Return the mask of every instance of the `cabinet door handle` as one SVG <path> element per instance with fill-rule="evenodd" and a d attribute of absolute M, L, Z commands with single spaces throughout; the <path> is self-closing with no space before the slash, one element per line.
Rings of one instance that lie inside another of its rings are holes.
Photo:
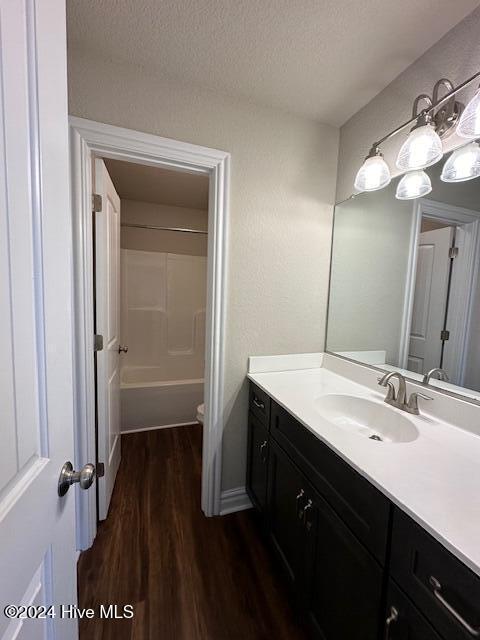
<path fill-rule="evenodd" d="M 430 584 L 433 590 L 433 593 L 435 597 L 441 604 L 461 625 L 472 637 L 480 637 L 480 628 L 475 628 L 470 625 L 443 596 L 441 592 L 442 586 L 438 579 L 432 575 L 429 579 Z"/>
<path fill-rule="evenodd" d="M 264 411 L 265 407 L 264 403 L 260 402 L 256 396 L 253 397 L 253 402 L 256 407 Z"/>
<path fill-rule="evenodd" d="M 302 520 L 303 518 L 303 509 L 299 508 L 299 504 L 300 500 L 304 497 L 305 493 L 303 489 L 301 489 L 297 495 L 296 498 L 296 512 L 298 519 Z"/>
<path fill-rule="evenodd" d="M 267 455 L 266 451 L 268 443 L 267 444 L 267 440 L 266 440 L 264 441 L 263 441 L 259 448 L 260 452 L 260 458 L 263 463 L 265 463 L 267 459 Z"/>
<path fill-rule="evenodd" d="M 397 608 L 391 605 L 389 614 L 385 622 L 385 631 L 384 640 L 389 640 L 390 636 L 390 633 L 391 625 L 398 620 L 398 616 L 399 614 Z"/>
<path fill-rule="evenodd" d="M 308 513 L 312 508 L 313 504 L 312 500 L 308 499 L 307 503 L 304 508 L 303 511 L 303 523 L 305 527 L 306 527 L 308 531 L 311 529 L 312 523 L 307 519 Z"/>

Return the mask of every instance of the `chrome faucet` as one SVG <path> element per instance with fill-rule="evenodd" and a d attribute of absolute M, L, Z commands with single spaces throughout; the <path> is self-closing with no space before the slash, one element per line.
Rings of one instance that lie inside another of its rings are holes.
<path fill-rule="evenodd" d="M 406 381 L 403 375 L 396 371 L 392 371 L 379 378 L 378 382 L 380 386 L 388 388 L 387 395 L 385 399 L 386 403 L 397 408 L 403 409 L 406 405 Z M 393 377 L 398 379 L 398 394 L 396 394 L 394 384 L 390 381 Z"/>
<path fill-rule="evenodd" d="M 441 368 L 437 367 L 432 369 L 424 375 L 423 380 L 422 379 L 423 384 L 429 384 L 431 378 L 435 376 L 441 381 L 449 382 L 449 377 L 445 370 Z"/>
<path fill-rule="evenodd" d="M 379 378 L 378 381 L 380 386 L 388 388 L 387 394 L 384 401 L 394 407 L 414 415 L 419 415 L 418 398 L 421 398 L 425 400 L 433 400 L 431 397 L 419 392 L 413 392 L 407 400 L 406 379 L 400 372 L 392 371 Z M 395 387 L 391 380 L 393 378 L 398 378 L 398 393 L 396 393 Z"/>

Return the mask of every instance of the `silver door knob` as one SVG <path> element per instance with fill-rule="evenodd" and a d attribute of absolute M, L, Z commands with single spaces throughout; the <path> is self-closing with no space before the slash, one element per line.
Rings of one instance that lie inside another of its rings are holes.
<path fill-rule="evenodd" d="M 58 494 L 61 498 L 66 494 L 72 484 L 79 483 L 80 487 L 85 490 L 89 488 L 93 483 L 96 475 L 95 466 L 90 463 L 86 464 L 80 471 L 74 471 L 72 463 L 68 460 L 63 466 L 59 476 L 58 487 Z"/>
<path fill-rule="evenodd" d="M 118 352 L 119 354 L 123 352 L 126 353 L 128 352 L 128 346 L 124 345 L 126 346 L 119 345 L 118 350 Z"/>

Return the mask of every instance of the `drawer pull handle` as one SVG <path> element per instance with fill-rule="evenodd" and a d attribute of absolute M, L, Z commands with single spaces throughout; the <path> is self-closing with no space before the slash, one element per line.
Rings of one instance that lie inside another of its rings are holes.
<path fill-rule="evenodd" d="M 260 458 L 263 463 L 265 463 L 267 459 L 267 455 L 266 451 L 267 447 L 267 440 L 264 440 L 260 446 Z"/>
<path fill-rule="evenodd" d="M 480 637 L 480 628 L 475 628 L 470 625 L 443 596 L 441 592 L 442 586 L 438 579 L 433 576 L 430 576 L 429 581 L 433 589 L 433 593 L 435 597 L 442 605 L 463 627 L 472 637 Z"/>
<path fill-rule="evenodd" d="M 255 406 L 261 410 L 264 410 L 265 408 L 265 407 L 264 403 L 260 402 L 255 395 L 253 398 L 253 402 Z"/>
<path fill-rule="evenodd" d="M 299 504 L 300 500 L 304 497 L 305 493 L 303 489 L 301 489 L 297 495 L 296 498 L 296 511 L 298 519 L 302 520 L 303 518 L 303 509 L 299 508 Z"/>
<path fill-rule="evenodd" d="M 390 636 L 390 629 L 392 624 L 398 620 L 398 616 L 399 614 L 397 608 L 391 605 L 389 614 L 385 622 L 385 633 L 384 640 L 389 640 Z"/>

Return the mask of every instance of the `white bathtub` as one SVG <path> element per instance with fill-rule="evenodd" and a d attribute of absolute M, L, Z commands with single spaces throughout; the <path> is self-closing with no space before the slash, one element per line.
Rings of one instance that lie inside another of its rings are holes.
<path fill-rule="evenodd" d="M 122 370 L 121 395 L 121 428 L 122 432 L 190 424 L 196 422 L 197 406 L 203 402 L 204 384 L 204 379 L 172 380 L 162 380 L 164 373 L 159 367 L 127 367 Z"/>

